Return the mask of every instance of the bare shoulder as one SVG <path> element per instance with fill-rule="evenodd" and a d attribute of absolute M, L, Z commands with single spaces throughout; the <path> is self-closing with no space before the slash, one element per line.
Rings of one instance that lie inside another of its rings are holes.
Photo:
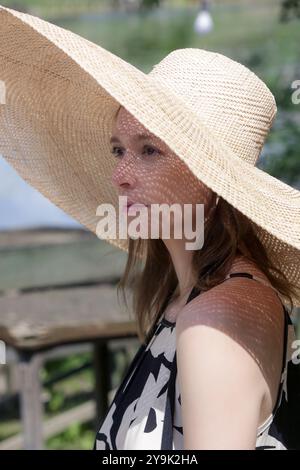
<path fill-rule="evenodd" d="M 275 406 L 281 374 L 283 351 L 284 316 L 282 304 L 272 287 L 252 279 L 241 277 L 235 277 L 229 279 L 196 297 L 183 308 L 177 318 L 176 327 L 176 340 L 188 344 L 199 339 L 205 343 L 205 337 L 209 346 L 210 341 L 223 341 L 227 348 L 235 348 L 250 359 L 259 372 L 258 377 L 264 391 L 260 423 L 268 417 Z M 248 267 L 246 271 L 268 282 L 267 278 L 255 268 Z"/>
<path fill-rule="evenodd" d="M 262 280 L 262 283 L 257 280 L 239 276 L 227 279 L 222 283 L 203 293 L 184 306 L 177 319 L 181 326 L 198 321 L 216 322 L 218 323 L 222 320 L 229 326 L 234 324 L 238 327 L 248 325 L 248 330 L 254 327 L 256 334 L 268 334 L 272 333 L 282 338 L 282 332 L 284 321 L 283 308 L 281 302 L 266 276 L 256 268 L 252 268 L 248 267 L 245 271 Z M 241 270 L 232 269 L 230 273 L 237 272 Z"/>

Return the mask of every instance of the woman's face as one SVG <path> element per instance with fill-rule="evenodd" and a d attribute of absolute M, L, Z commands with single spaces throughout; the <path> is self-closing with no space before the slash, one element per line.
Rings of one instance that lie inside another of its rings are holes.
<path fill-rule="evenodd" d="M 181 205 L 186 204 L 193 204 L 193 214 L 195 203 L 204 204 L 206 214 L 206 204 L 210 204 L 212 191 L 196 178 L 185 164 L 164 142 L 150 132 L 125 109 L 121 107 L 118 113 L 114 124 L 113 137 L 118 138 L 111 141 L 112 158 L 116 158 L 118 162 L 112 175 L 112 181 L 118 191 L 119 196 L 127 196 L 128 201 L 149 206 L 153 204 L 166 204 L 170 205 L 177 203 Z"/>

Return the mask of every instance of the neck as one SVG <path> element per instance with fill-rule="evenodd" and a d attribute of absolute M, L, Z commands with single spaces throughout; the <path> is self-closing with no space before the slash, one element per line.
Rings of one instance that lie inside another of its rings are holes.
<path fill-rule="evenodd" d="M 180 298 L 185 296 L 187 292 L 191 289 L 196 281 L 192 271 L 192 259 L 194 252 L 193 250 L 185 250 L 185 240 L 179 239 L 163 239 L 164 242 L 170 254 L 178 280 L 178 285 L 174 293 L 174 294 L 179 296 Z"/>

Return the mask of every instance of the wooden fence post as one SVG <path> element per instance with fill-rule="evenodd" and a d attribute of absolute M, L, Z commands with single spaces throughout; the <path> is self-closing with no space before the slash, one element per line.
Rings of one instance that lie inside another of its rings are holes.
<path fill-rule="evenodd" d="M 37 353 L 24 351 L 18 351 L 19 358 L 20 384 L 20 408 L 23 426 L 24 444 L 24 448 L 27 450 L 39 450 L 43 449 L 43 407 L 41 395 L 41 383 L 39 374 L 42 361 L 42 356 Z"/>

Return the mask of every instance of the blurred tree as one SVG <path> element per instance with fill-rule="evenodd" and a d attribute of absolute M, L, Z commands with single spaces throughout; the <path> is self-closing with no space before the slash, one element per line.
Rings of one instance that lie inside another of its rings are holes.
<path fill-rule="evenodd" d="M 300 18 L 300 0 L 283 0 L 281 4 L 280 19 L 281 22 L 285 22 L 289 21 L 292 17 L 295 17 Z"/>
<path fill-rule="evenodd" d="M 21 1 L 21 0 L 17 1 L 14 1 L 8 5 L 9 7 L 9 8 L 25 13 L 31 13 L 31 6 L 29 5 L 23 4 L 26 3 Z"/>
<path fill-rule="evenodd" d="M 116 10 L 118 9 L 122 9 L 128 12 L 134 12 L 138 10 L 145 11 L 151 10 L 152 8 L 161 6 L 162 0 L 112 0 L 111 3 L 112 8 Z"/>
<path fill-rule="evenodd" d="M 159 7 L 161 3 L 161 0 L 140 0 L 139 5 L 140 3 L 140 9 L 142 10 L 151 9 L 155 7 Z"/>
<path fill-rule="evenodd" d="M 258 166 L 272 175 L 277 178 L 298 189 L 300 189 L 300 162 L 299 158 L 300 132 L 299 119 L 297 114 L 290 113 L 279 106 L 278 116 L 270 133 L 268 143 L 265 148 L 265 155 L 260 161 Z"/>

